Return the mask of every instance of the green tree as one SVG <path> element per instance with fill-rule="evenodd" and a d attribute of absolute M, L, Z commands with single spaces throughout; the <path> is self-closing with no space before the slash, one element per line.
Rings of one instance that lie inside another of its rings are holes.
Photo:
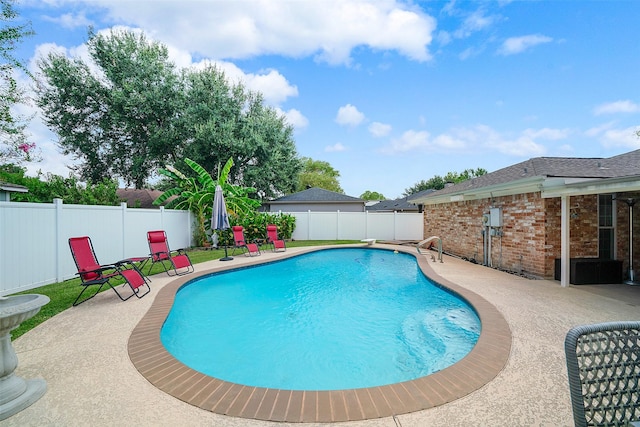
<path fill-rule="evenodd" d="M 466 169 L 460 173 L 456 172 L 449 172 L 443 177 L 436 175 L 428 180 L 421 180 L 413 186 L 404 190 L 403 195 L 404 197 L 429 189 L 439 190 L 445 187 L 446 183 L 450 182 L 453 183 L 457 183 L 486 174 L 486 170 L 482 168 L 477 168 L 475 169 Z"/>
<path fill-rule="evenodd" d="M 141 189 L 146 180 L 158 168 L 175 159 L 184 138 L 184 130 L 179 128 L 180 121 L 175 119 L 183 112 L 184 102 L 182 81 L 174 66 L 168 59 L 168 52 L 165 46 L 147 40 L 144 35 L 128 31 L 113 31 L 108 35 L 97 35 L 90 30 L 88 44 L 90 57 L 100 72 L 94 73 L 91 66 L 78 59 L 70 59 L 59 53 L 51 53 L 38 64 L 45 80 L 37 87 L 37 102 L 43 112 L 45 123 L 58 134 L 60 146 L 65 154 L 72 154 L 83 162 L 76 168 L 82 178 L 92 183 L 119 176 L 127 183 Z"/>
<path fill-rule="evenodd" d="M 483 168 L 478 168 L 474 169 L 466 169 L 459 173 L 453 172 L 448 172 L 444 179 L 447 182 L 459 183 L 472 178 L 487 174 L 487 170 Z"/>
<path fill-rule="evenodd" d="M 227 181 L 233 164 L 233 159 L 229 159 L 223 168 L 219 171 L 218 178 L 214 180 L 208 172 L 200 165 L 187 157 L 184 162 L 192 169 L 192 176 L 188 176 L 175 168 L 161 169 L 160 173 L 168 177 L 175 183 L 175 187 L 164 192 L 152 203 L 159 205 L 168 200 L 173 196 L 178 196 L 166 204 L 166 208 L 187 209 L 194 213 L 197 221 L 197 228 L 194 234 L 195 240 L 201 247 L 207 239 L 209 224 L 208 220 L 211 216 L 216 186 L 220 185 L 224 193 L 227 210 L 230 214 L 239 217 L 250 214 L 260 206 L 260 202 L 249 197 L 250 194 L 255 193 L 255 189 L 231 184 Z"/>
<path fill-rule="evenodd" d="M 370 191 L 368 190 L 361 194 L 359 198 L 365 200 L 386 200 L 385 196 L 380 193 L 374 191 Z"/>
<path fill-rule="evenodd" d="M 45 174 L 40 173 L 37 177 L 31 177 L 25 176 L 26 169 L 12 164 L 0 165 L 0 181 L 3 181 L 27 187 L 29 191 L 25 193 L 16 193 L 11 195 L 11 200 L 18 202 L 51 203 L 54 198 L 61 198 L 65 204 L 97 205 L 116 206 L 120 204 L 120 200 L 117 194 L 118 181 L 106 180 L 95 184 L 85 185 L 77 177 L 71 174 L 67 178 L 49 173 Z"/>
<path fill-rule="evenodd" d="M 324 161 L 314 160 L 307 157 L 301 158 L 302 164 L 302 169 L 298 176 L 298 181 L 296 187 L 296 191 L 302 191 L 309 188 L 314 187 L 322 188 L 326 190 L 333 191 L 341 194 L 345 194 L 339 183 L 338 178 L 340 177 L 340 173 L 331 166 L 328 162 Z"/>
<path fill-rule="evenodd" d="M 23 62 L 15 57 L 14 52 L 22 39 L 34 35 L 30 23 L 20 24 L 14 23 L 19 17 L 13 6 L 13 0 L 0 0 L 0 20 L 4 22 L 0 30 L 0 162 L 20 162 L 24 160 L 37 160 L 34 155 L 35 144 L 29 143 L 25 132 L 29 119 L 15 114 L 11 109 L 14 105 L 26 102 L 25 92 L 16 79 L 16 71 L 22 71 L 26 76 L 31 76 Z"/>
<path fill-rule="evenodd" d="M 247 90 L 242 84 L 230 84 L 222 71 L 212 66 L 201 70 L 192 70 L 187 73 L 187 90 L 186 97 L 189 101 L 182 117 L 186 123 L 184 127 L 194 131 L 184 149 L 185 156 L 197 162 L 207 170 L 212 171 L 230 156 L 234 162 L 234 168 L 230 173 L 229 180 L 236 184 L 257 189 L 257 197 L 264 199 L 290 192 L 295 188 L 296 178 L 301 167 L 292 135 L 292 127 L 272 108 L 265 105 L 261 94 Z"/>

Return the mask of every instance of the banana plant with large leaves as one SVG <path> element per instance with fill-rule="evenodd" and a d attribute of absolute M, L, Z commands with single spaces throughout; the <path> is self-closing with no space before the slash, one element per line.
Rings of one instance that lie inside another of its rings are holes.
<path fill-rule="evenodd" d="M 255 188 L 234 185 L 228 182 L 229 173 L 233 165 L 233 158 L 229 159 L 223 168 L 219 170 L 217 179 L 213 179 L 209 173 L 200 165 L 189 158 L 185 158 L 185 163 L 195 172 L 195 176 L 188 176 L 172 166 L 159 170 L 159 173 L 166 176 L 176 183 L 176 186 L 164 192 L 154 201 L 154 205 L 159 205 L 169 200 L 166 207 L 172 209 L 186 209 L 192 211 L 196 217 L 197 223 L 195 234 L 196 245 L 202 246 L 206 243 L 212 208 L 216 185 L 222 186 L 228 213 L 237 217 L 241 217 L 256 210 L 260 205 L 259 200 L 251 199 L 249 195 L 256 192 Z"/>

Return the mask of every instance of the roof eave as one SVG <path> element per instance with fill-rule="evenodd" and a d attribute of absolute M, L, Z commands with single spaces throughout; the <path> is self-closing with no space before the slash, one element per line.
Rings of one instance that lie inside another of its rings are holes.
<path fill-rule="evenodd" d="M 623 177 L 607 178 L 586 179 L 578 181 L 568 182 L 561 186 L 546 186 L 542 190 L 542 198 L 550 198 L 566 196 L 614 193 L 628 192 L 635 191 L 640 191 L 640 175 L 632 175 Z"/>
<path fill-rule="evenodd" d="M 439 204 L 488 198 L 540 191 L 542 185 L 547 178 L 543 176 L 536 176 L 518 180 L 484 187 L 476 188 L 440 195 L 428 195 L 423 198 L 414 200 L 412 203 L 428 205 Z"/>
<path fill-rule="evenodd" d="M 26 193 L 29 191 L 27 187 L 14 185 L 0 185 L 0 190 L 1 190 L 9 192 L 15 192 Z"/>
<path fill-rule="evenodd" d="M 283 204 L 281 205 L 290 204 L 354 204 L 363 205 L 367 202 L 363 201 L 271 201 L 264 203 L 275 204 Z"/>

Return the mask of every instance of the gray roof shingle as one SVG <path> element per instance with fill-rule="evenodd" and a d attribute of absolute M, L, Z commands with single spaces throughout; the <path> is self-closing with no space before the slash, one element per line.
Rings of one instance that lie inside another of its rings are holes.
<path fill-rule="evenodd" d="M 417 199 L 434 192 L 437 190 L 433 189 L 426 189 L 410 195 L 407 198 L 407 202 L 411 203 L 414 199 Z"/>
<path fill-rule="evenodd" d="M 116 191 L 116 195 L 123 201 L 127 203 L 128 207 L 136 208 L 159 209 L 159 206 L 153 204 L 153 201 L 159 197 L 164 192 L 159 190 L 147 189 L 118 188 Z M 176 197 L 174 196 L 168 200 L 172 200 Z M 163 205 L 167 204 L 169 201 L 165 201 Z"/>
<path fill-rule="evenodd" d="M 268 203 L 286 203 L 307 202 L 305 203 L 314 202 L 333 203 L 344 202 L 354 202 L 364 203 L 364 200 L 359 198 L 349 196 L 335 192 L 315 187 L 309 189 L 281 197 L 271 201 Z"/>
<path fill-rule="evenodd" d="M 631 152 L 608 158 L 576 158 L 542 157 L 533 158 L 511 166 L 477 177 L 462 182 L 445 188 L 432 194 L 441 195 L 482 188 L 516 181 L 527 178 L 536 177 L 585 178 L 613 178 L 636 175 L 640 174 L 640 149 Z"/>
<path fill-rule="evenodd" d="M 26 192 L 28 192 L 28 187 L 16 184 L 0 181 L 0 188 L 5 191 Z"/>
<path fill-rule="evenodd" d="M 365 207 L 367 211 L 417 211 L 418 209 L 417 205 L 409 203 L 408 204 L 407 197 L 393 200 L 383 200 L 373 205 Z"/>

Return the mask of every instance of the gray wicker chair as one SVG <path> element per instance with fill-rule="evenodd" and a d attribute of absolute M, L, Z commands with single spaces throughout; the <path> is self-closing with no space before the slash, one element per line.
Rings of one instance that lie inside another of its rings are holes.
<path fill-rule="evenodd" d="M 629 426 L 630 422 L 640 420 L 640 321 L 613 322 L 573 327 L 567 334 L 565 341 L 565 350 L 573 414 L 576 427 L 589 426 Z"/>

